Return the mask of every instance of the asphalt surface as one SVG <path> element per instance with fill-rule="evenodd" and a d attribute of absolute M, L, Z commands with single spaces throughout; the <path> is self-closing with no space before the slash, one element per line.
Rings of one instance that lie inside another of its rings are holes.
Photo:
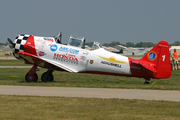
<path fill-rule="evenodd" d="M 180 91 L 168 90 L 148 90 L 128 89 L 119 89 L 99 88 L 89 88 L 69 87 L 47 87 L 27 86 L 14 86 L 4 85 L 0 85 L 0 94 L 3 95 L 16 95 L 35 96 L 50 96 L 69 97 L 74 97 L 91 98 L 95 98 L 114 99 L 112 98 L 121 99 L 130 99 L 147 100 L 151 100 L 170 101 L 176 101 L 180 102 Z"/>

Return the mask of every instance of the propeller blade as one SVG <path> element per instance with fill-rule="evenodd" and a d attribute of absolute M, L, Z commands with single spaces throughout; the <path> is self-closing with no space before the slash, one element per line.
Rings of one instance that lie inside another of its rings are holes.
<path fill-rule="evenodd" d="M 7 38 L 7 41 L 9 42 L 9 46 L 12 50 L 13 46 L 13 43 L 11 39 L 9 38 Z"/>
<path fill-rule="evenodd" d="M 13 43 L 11 39 L 9 38 L 7 38 L 8 42 L 12 45 L 13 45 Z"/>

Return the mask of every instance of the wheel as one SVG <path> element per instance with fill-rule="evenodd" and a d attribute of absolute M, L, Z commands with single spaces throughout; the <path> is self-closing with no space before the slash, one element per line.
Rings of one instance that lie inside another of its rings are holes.
<path fill-rule="evenodd" d="M 145 81 L 144 84 L 149 84 L 149 82 L 147 81 Z"/>
<path fill-rule="evenodd" d="M 41 78 L 42 82 L 48 82 L 53 81 L 54 78 L 53 75 L 47 72 L 46 72 L 42 74 Z"/>
<path fill-rule="evenodd" d="M 54 77 L 53 77 L 52 73 L 51 73 L 46 72 L 42 74 L 41 78 L 42 82 L 49 82 L 53 81 Z"/>
<path fill-rule="evenodd" d="M 25 77 L 25 80 L 28 82 L 37 82 L 38 78 L 38 75 L 36 73 L 31 75 L 27 73 Z"/>

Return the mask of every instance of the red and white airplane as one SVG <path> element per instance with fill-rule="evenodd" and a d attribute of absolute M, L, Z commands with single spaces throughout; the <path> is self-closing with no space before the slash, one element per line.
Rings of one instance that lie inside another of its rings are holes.
<path fill-rule="evenodd" d="M 99 44 L 98 42 L 94 42 L 93 49 L 89 50 L 85 49 L 85 37 L 79 37 L 71 35 L 67 45 L 61 43 L 61 33 L 60 33 L 54 37 L 44 37 L 22 34 L 18 35 L 13 43 L 8 37 L 8 40 L 11 45 L 13 51 L 13 55 L 18 59 L 24 60 L 26 64 L 32 64 L 33 66 L 25 76 L 26 81 L 31 82 L 35 82 L 38 80 L 38 76 L 36 73 L 37 66 L 47 68 L 47 72 L 43 73 L 41 77 L 41 81 L 53 81 L 53 77 L 52 73 L 54 70 L 71 72 L 78 73 L 86 73 L 101 74 L 121 76 L 139 77 L 145 79 L 145 84 L 149 84 L 149 80 L 152 78 L 158 79 L 167 78 L 171 77 L 171 67 L 169 49 L 169 45 L 167 41 L 162 40 L 143 57 L 139 60 L 134 59 L 117 54 L 104 50 Z"/>

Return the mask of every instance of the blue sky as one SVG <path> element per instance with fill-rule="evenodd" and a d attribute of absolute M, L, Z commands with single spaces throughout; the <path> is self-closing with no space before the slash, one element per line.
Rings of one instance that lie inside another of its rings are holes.
<path fill-rule="evenodd" d="M 127 42 L 131 42 L 135 43 L 142 42 L 150 42 L 157 43 L 161 40 L 165 40 L 170 43 L 173 43 L 180 40 L 180 0 L 0 0 L 0 43 L 5 43 L 8 37 L 13 40 L 14 40 L 17 35 L 22 33 L 34 35 L 39 36 L 53 36 L 59 32 L 62 32 L 63 40 L 62 38 L 62 42 L 66 44 L 71 34 L 80 36 L 85 37 L 87 42 L 91 42 L 96 41 L 102 43 L 109 43 L 113 41 L 118 41 L 124 44 Z"/>

